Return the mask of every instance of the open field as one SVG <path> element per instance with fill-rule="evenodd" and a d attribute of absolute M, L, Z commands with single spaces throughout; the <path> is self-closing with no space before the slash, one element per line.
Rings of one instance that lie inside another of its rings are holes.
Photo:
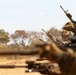
<path fill-rule="evenodd" d="M 42 75 L 36 72 L 34 73 L 25 73 L 26 68 L 20 68 L 8 69 L 2 69 L 1 67 L 0 71 L 0 75 Z M 10 64 L 15 65 L 13 64 L 18 65 L 26 65 L 25 62 L 25 61 L 29 59 L 31 57 L 24 57 L 21 59 L 11 60 L 13 59 L 9 60 L 3 59 L 4 60 L 0 59 L 0 64 Z"/>

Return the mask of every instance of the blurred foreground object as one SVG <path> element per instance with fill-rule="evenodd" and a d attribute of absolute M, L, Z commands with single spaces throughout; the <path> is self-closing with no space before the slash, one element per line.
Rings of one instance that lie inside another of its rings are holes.
<path fill-rule="evenodd" d="M 59 64 L 60 69 L 61 73 L 65 75 L 70 75 L 68 74 L 72 75 L 75 75 L 76 73 L 76 55 L 73 51 L 73 50 L 69 48 L 67 48 L 66 47 L 67 51 L 65 51 L 59 48 L 55 43 L 50 43 L 52 44 L 40 44 L 35 46 L 38 48 L 39 54 L 41 58 L 44 57 L 48 60 Z"/>

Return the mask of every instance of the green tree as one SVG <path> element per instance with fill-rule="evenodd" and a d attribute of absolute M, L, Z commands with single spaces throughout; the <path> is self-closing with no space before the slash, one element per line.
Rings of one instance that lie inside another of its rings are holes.
<path fill-rule="evenodd" d="M 0 29 L 0 43 L 6 44 L 7 43 L 10 41 L 9 33 L 4 31 L 3 29 Z"/>

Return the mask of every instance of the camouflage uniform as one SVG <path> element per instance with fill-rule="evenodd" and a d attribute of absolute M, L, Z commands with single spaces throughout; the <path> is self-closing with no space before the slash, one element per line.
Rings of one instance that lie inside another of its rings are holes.
<path fill-rule="evenodd" d="M 72 48 L 75 52 L 76 50 L 76 30 L 72 23 L 70 22 L 68 22 L 68 24 L 67 22 L 63 28 L 65 30 L 69 32 L 72 32 L 73 34 L 69 40 L 71 41 L 65 46 Z"/>

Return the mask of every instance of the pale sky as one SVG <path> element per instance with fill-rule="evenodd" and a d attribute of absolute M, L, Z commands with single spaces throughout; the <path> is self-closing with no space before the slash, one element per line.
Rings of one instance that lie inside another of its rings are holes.
<path fill-rule="evenodd" d="M 60 29 L 61 29 L 61 28 L 65 23 L 69 21 L 69 20 L 65 15 L 60 7 L 61 4 L 65 10 L 69 10 L 69 11 L 72 15 L 74 20 L 76 20 L 76 0 L 0 0 L 0 29 L 4 29 L 6 31 L 10 33 L 12 33 L 16 30 L 22 30 L 29 31 L 27 30 L 41 31 L 41 29 L 48 30 L 52 27 L 54 27 Z"/>

